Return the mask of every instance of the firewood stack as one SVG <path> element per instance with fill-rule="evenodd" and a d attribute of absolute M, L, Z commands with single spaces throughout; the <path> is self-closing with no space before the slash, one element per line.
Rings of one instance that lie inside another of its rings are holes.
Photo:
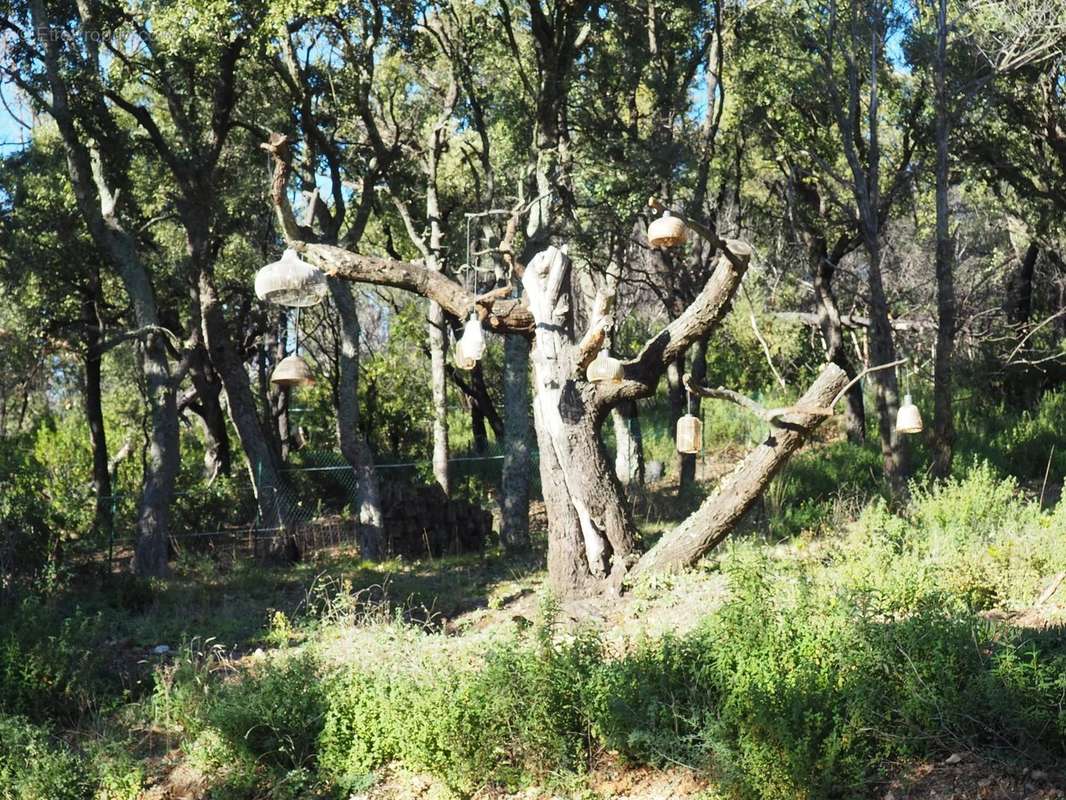
<path fill-rule="evenodd" d="M 447 554 L 456 554 L 482 551 L 492 532 L 492 512 L 471 503 L 455 498 L 449 499 L 438 485 L 411 485 L 396 482 L 382 485 L 384 521 L 388 549 L 391 554 L 412 558 L 437 557 Z"/>

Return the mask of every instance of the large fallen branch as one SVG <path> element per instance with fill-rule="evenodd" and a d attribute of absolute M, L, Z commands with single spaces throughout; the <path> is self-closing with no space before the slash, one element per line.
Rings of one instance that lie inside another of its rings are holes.
<path fill-rule="evenodd" d="M 826 418 L 824 412 L 839 395 L 848 382 L 847 374 L 835 364 L 828 364 L 790 412 L 779 417 L 766 440 L 748 454 L 733 472 L 723 479 L 715 491 L 697 510 L 641 557 L 629 575 L 634 576 L 649 572 L 679 569 L 694 563 L 728 536 L 742 517 L 762 494 L 774 476 Z"/>
<path fill-rule="evenodd" d="M 817 328 L 821 323 L 820 314 L 809 312 L 796 312 L 780 311 L 774 313 L 774 317 L 783 321 L 797 323 Z M 900 331 L 916 331 L 935 330 L 938 325 L 935 320 L 910 319 L 891 319 L 890 323 L 893 330 Z M 851 314 L 841 314 L 840 319 L 842 327 L 849 329 L 864 329 L 871 327 L 871 321 L 869 317 Z"/>

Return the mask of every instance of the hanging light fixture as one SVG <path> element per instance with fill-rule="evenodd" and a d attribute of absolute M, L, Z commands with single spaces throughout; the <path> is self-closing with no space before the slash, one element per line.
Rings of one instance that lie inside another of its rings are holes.
<path fill-rule="evenodd" d="M 281 259 L 264 267 L 257 272 L 255 280 L 255 289 L 257 297 L 261 300 L 279 305 L 293 307 L 303 307 L 316 305 L 324 300 L 328 292 L 326 277 L 322 271 L 300 259 L 294 250 L 286 249 Z"/>
<path fill-rule="evenodd" d="M 702 449 L 702 423 L 700 419 L 691 413 L 687 413 L 678 419 L 676 434 L 676 445 L 678 453 L 691 454 L 699 454 Z"/>
<path fill-rule="evenodd" d="M 670 247 L 682 244 L 686 239 L 686 227 L 683 221 L 677 217 L 672 216 L 667 209 L 661 216 L 650 223 L 647 234 L 648 242 L 651 247 Z"/>
<path fill-rule="evenodd" d="M 460 359 L 464 362 L 480 360 L 484 354 L 486 345 L 481 325 L 476 313 L 472 313 L 465 325 L 463 333 L 457 345 L 457 366 Z M 461 367 L 466 369 L 469 367 Z"/>
<path fill-rule="evenodd" d="M 599 352 L 596 357 L 587 367 L 586 375 L 589 382 L 620 382 L 623 378 L 623 367 L 621 361 L 609 356 L 608 349 L 605 345 Z"/>
<path fill-rule="evenodd" d="M 905 394 L 903 403 L 898 409 L 896 421 L 896 432 L 904 434 L 914 434 L 922 432 L 923 428 L 923 423 L 920 412 L 917 406 L 913 402 L 912 397 L 909 393 Z"/>
<path fill-rule="evenodd" d="M 309 366 L 302 356 L 296 355 L 289 355 L 281 360 L 274 369 L 270 379 L 273 384 L 286 388 L 293 387 L 312 386 L 316 382 Z"/>

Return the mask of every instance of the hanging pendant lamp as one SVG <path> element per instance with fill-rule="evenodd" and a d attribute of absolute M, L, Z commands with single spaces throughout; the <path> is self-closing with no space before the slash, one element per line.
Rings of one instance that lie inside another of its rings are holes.
<path fill-rule="evenodd" d="M 319 304 L 324 300 L 328 292 L 326 277 L 322 271 L 300 259 L 294 250 L 286 249 L 281 259 L 264 267 L 257 272 L 255 280 L 255 289 L 257 297 L 261 300 L 279 305 L 291 307 L 305 307 Z"/>
<path fill-rule="evenodd" d="M 920 412 L 917 406 L 913 402 L 912 397 L 909 393 L 905 395 L 903 403 L 898 409 L 896 421 L 896 432 L 904 434 L 914 434 L 922 432 L 923 428 L 923 423 Z"/>
<path fill-rule="evenodd" d="M 274 369 L 270 379 L 273 384 L 283 387 L 293 387 L 312 386 L 316 382 L 309 366 L 302 356 L 296 355 L 289 355 L 281 360 Z"/>
<path fill-rule="evenodd" d="M 676 434 L 676 448 L 679 453 L 690 454 L 699 454 L 702 449 L 702 421 L 693 414 L 686 414 L 678 419 Z"/>
<path fill-rule="evenodd" d="M 483 357 L 486 346 L 484 335 L 476 313 L 471 315 L 465 324 L 463 333 L 457 345 L 457 360 L 470 361 L 478 361 Z"/>
<path fill-rule="evenodd" d="M 677 217 L 672 216 L 668 210 L 663 212 L 663 215 L 650 223 L 647 234 L 648 242 L 651 247 L 670 247 L 682 244 L 686 241 L 686 227 L 683 221 Z"/>
<path fill-rule="evenodd" d="M 607 348 L 603 347 L 599 352 L 597 356 L 587 367 L 586 375 L 589 382 L 620 382 L 623 378 L 623 367 L 621 361 L 609 356 Z"/>

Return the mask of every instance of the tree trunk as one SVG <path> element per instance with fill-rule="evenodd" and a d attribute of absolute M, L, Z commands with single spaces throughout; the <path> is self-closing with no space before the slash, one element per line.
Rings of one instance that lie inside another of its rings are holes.
<path fill-rule="evenodd" d="M 529 343 L 521 336 L 506 336 L 504 347 L 504 454 L 501 485 L 502 499 L 502 516 L 501 539 L 503 546 L 511 552 L 529 548 L 529 488 L 531 461 L 529 442 L 530 429 L 529 408 Z"/>
<path fill-rule="evenodd" d="M 529 306 L 537 322 L 532 357 L 534 368 L 534 416 L 540 451 L 541 478 L 548 516 L 549 532 L 548 566 L 553 588 L 562 593 L 585 593 L 608 585 L 618 590 L 635 553 L 635 530 L 622 489 L 609 464 L 597 430 L 602 420 L 596 418 L 590 398 L 583 392 L 591 387 L 575 380 L 575 352 L 570 331 L 569 258 L 559 250 L 551 246 L 528 263 L 522 279 Z"/>
<path fill-rule="evenodd" d="M 616 443 L 615 472 L 618 479 L 623 486 L 644 485 L 644 458 L 642 432 L 636 401 L 626 400 L 611 411 Z"/>
<path fill-rule="evenodd" d="M 676 430 L 677 422 L 685 412 L 686 406 L 686 392 L 682 384 L 684 369 L 684 354 L 681 354 L 669 364 L 666 371 L 667 393 L 669 408 L 669 429 L 671 433 Z M 682 488 L 681 478 L 682 466 L 682 455 L 675 450 L 676 466 L 679 475 L 678 490 Z"/>
<path fill-rule="evenodd" d="M 225 413 L 221 402 L 222 385 L 211 363 L 202 342 L 202 334 L 198 329 L 190 336 L 195 340 L 189 354 L 189 375 L 196 393 L 198 404 L 194 411 L 201 419 L 205 443 L 204 462 L 204 477 L 209 483 L 220 475 L 229 475 L 233 463 Z"/>
<path fill-rule="evenodd" d="M 428 331 L 431 361 L 431 384 L 433 419 L 433 442 L 432 465 L 435 479 L 446 495 L 450 495 L 449 452 L 446 381 L 447 331 L 444 312 L 438 303 L 430 300 L 428 320 Z"/>
<path fill-rule="evenodd" d="M 664 537 L 640 559 L 631 574 L 635 576 L 655 571 L 678 569 L 693 564 L 729 535 L 743 516 L 759 498 L 775 475 L 824 420 L 825 416 L 797 411 L 786 415 L 779 425 L 774 426 L 765 441 L 749 453 L 737 468 L 724 479 L 712 495 L 706 499 L 697 511 Z M 825 365 L 817 379 L 797 403 L 796 407 L 825 408 L 848 381 L 846 373 L 835 364 Z"/>
<path fill-rule="evenodd" d="M 231 419 L 244 452 L 258 503 L 262 523 L 272 526 L 286 527 L 295 521 L 297 508 L 294 495 L 281 471 L 281 462 L 265 435 L 258 415 L 244 361 L 238 354 L 227 329 L 224 313 L 211 276 L 207 269 L 201 269 L 199 276 L 199 293 L 204 339 L 211 361 L 221 378 Z"/>
<path fill-rule="evenodd" d="M 830 263 L 824 238 L 818 237 L 810 256 L 814 288 L 819 308 L 818 321 L 826 349 L 826 360 L 839 366 L 852 378 L 856 373 L 847 354 L 840 316 L 832 286 L 835 266 Z M 849 441 L 853 443 L 865 442 L 865 411 L 862 384 L 858 381 L 846 394 L 844 416 L 846 433 Z"/>
<path fill-rule="evenodd" d="M 900 402 L 896 369 L 892 368 L 870 373 L 870 379 L 875 385 L 875 391 L 884 474 L 894 495 L 901 496 L 905 493 L 909 467 L 906 443 L 896 430 L 895 421 Z M 868 281 L 871 326 L 867 331 L 872 366 L 890 363 L 896 360 L 896 355 L 886 299 L 880 271 L 880 247 L 875 241 L 866 245 L 870 261 Z"/>
<path fill-rule="evenodd" d="M 356 515 L 356 533 L 361 556 L 370 560 L 379 560 L 385 556 L 385 537 L 378 479 L 371 450 L 359 428 L 359 411 L 358 390 L 360 325 L 354 296 L 349 283 L 330 277 L 329 283 L 332 296 L 337 307 L 340 327 L 340 349 L 338 359 L 337 434 L 342 454 L 350 465 L 354 476 L 353 504 Z"/>
<path fill-rule="evenodd" d="M 954 283 L 953 246 L 949 232 L 949 113 L 946 83 L 947 59 L 947 0 L 938 0 L 937 17 L 937 51 L 935 67 L 936 101 L 936 265 L 938 323 L 934 359 L 934 416 L 931 443 L 933 454 L 933 472 L 936 477 L 945 478 L 950 474 L 954 439 L 952 370 L 957 309 Z"/>
<path fill-rule="evenodd" d="M 84 394 L 85 411 L 89 430 L 93 464 L 92 469 L 92 482 L 95 501 L 95 509 L 93 527 L 96 532 L 110 532 L 113 526 L 112 509 L 112 490 L 102 402 L 101 381 L 102 356 L 100 351 L 102 327 L 95 298 L 87 297 L 83 303 L 83 321 L 86 333 L 85 379 Z"/>
<path fill-rule="evenodd" d="M 707 339 L 702 339 L 692 349 L 692 364 L 690 372 L 693 381 L 698 385 L 702 385 L 706 377 L 706 363 Z M 680 487 L 694 484 L 696 477 L 697 454 L 679 453 L 680 478 L 679 483 Z M 700 416 L 700 399 L 689 394 L 682 385 L 681 390 L 684 413 Z"/>

